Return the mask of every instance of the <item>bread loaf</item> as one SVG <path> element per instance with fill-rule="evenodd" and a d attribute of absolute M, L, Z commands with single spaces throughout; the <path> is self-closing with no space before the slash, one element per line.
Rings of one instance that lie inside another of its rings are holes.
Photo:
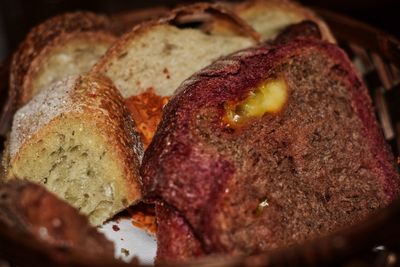
<path fill-rule="evenodd" d="M 107 17 L 87 12 L 76 12 L 74 13 L 68 13 L 54 17 L 32 28 L 13 56 L 11 64 L 9 90 L 7 102 L 3 110 L 0 125 L 9 125 L 15 110 L 25 104 L 42 90 L 46 88 L 52 83 L 69 75 L 84 73 L 90 69 L 98 59 L 116 39 L 110 28 L 110 22 Z"/>
<path fill-rule="evenodd" d="M 158 232 L 159 260 L 180 260 L 199 256 L 184 248 L 191 246 L 201 248 L 203 254 L 250 254 L 287 246 L 330 233 L 358 222 L 374 211 L 387 205 L 400 195 L 400 182 L 393 157 L 380 132 L 366 88 L 343 51 L 336 46 L 313 37 L 298 36 L 291 31 L 292 40 L 282 37 L 273 42 L 242 51 L 217 61 L 185 81 L 164 109 L 164 114 L 153 140 L 145 154 L 141 171 L 146 197 L 164 205 L 158 205 L 158 224 L 170 230 Z"/>
<path fill-rule="evenodd" d="M 77 77 L 71 77 L 61 80 L 42 92 L 15 114 L 11 132 L 5 162 L 7 173 L 7 179 L 18 177 L 42 184 L 52 192 L 62 198 L 88 216 L 90 221 L 94 225 L 99 225 L 118 212 L 139 200 L 141 196 L 138 169 L 143 152 L 143 148 L 130 115 L 123 103 L 122 97 L 109 79 L 100 76 L 90 75 L 84 75 Z"/>

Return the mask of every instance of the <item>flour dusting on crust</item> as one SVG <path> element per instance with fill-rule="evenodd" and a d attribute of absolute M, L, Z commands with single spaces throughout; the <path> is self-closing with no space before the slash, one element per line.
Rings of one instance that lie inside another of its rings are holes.
<path fill-rule="evenodd" d="M 74 75 L 59 81 L 50 86 L 50 87 L 39 94 L 26 105 L 17 111 L 14 117 L 10 138 L 10 155 L 12 159 L 15 156 L 22 144 L 52 120 L 61 114 L 70 111 L 81 112 L 82 110 L 74 104 L 71 97 L 77 77 L 78 76 Z"/>

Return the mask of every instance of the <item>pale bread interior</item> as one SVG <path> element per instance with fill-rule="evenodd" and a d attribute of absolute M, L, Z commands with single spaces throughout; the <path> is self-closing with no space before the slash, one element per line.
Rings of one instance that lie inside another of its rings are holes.
<path fill-rule="evenodd" d="M 271 7 L 269 8 L 252 9 L 251 11 L 238 12 L 239 16 L 253 27 L 256 31 L 260 33 L 263 39 L 272 39 L 278 35 L 282 30 L 291 24 L 297 23 L 302 21 L 306 18 L 298 13 L 283 9 Z"/>
<path fill-rule="evenodd" d="M 42 184 L 47 188 L 89 217 L 91 224 L 99 225 L 127 206 L 129 203 L 124 171 L 123 162 L 119 158 L 111 144 L 102 136 L 98 127 L 80 114 L 80 118 L 65 114 L 54 120 L 38 132 L 21 147 L 17 155 L 10 163 L 8 177 L 18 177 Z"/>
<path fill-rule="evenodd" d="M 167 96 L 172 95 L 175 90 L 183 81 L 215 60 L 220 57 L 250 46 L 255 43 L 247 37 L 237 36 L 209 35 L 200 30 L 187 28 L 181 29 L 171 25 L 165 24 L 160 25 L 156 25 L 137 33 L 139 35 L 127 40 L 128 44 L 117 54 L 110 54 L 105 56 L 100 62 L 100 69 L 95 68 L 113 80 L 114 83 L 125 98 L 142 93 L 148 89 L 153 88 L 156 94 L 162 96 Z"/>
<path fill-rule="evenodd" d="M 305 20 L 311 20 L 318 24 L 323 38 L 328 41 L 335 43 L 335 39 L 326 24 L 316 15 L 310 10 L 304 7 L 290 1 L 280 0 L 255 0 L 252 4 L 246 3 L 242 5 L 225 5 L 238 15 L 242 19 L 256 30 L 261 36 L 262 40 L 272 40 L 287 27 L 293 24 L 299 23 Z M 216 20 L 211 23 L 211 32 L 215 34 L 230 35 L 232 34 L 232 26 L 221 20 Z"/>
<path fill-rule="evenodd" d="M 68 76 L 87 72 L 107 50 L 111 42 L 108 42 L 92 38 L 83 38 L 86 36 L 82 36 L 82 38 L 75 38 L 68 40 L 50 51 L 46 59 L 42 61 L 32 78 L 32 93 L 31 98 L 38 94 L 41 91 L 56 81 Z"/>

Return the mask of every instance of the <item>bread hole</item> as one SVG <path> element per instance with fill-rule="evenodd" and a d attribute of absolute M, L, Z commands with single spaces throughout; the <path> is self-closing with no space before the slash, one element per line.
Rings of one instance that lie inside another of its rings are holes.
<path fill-rule="evenodd" d="M 83 152 L 81 155 L 82 158 L 87 158 L 88 157 L 88 153 L 87 152 Z"/>
<path fill-rule="evenodd" d="M 51 153 L 50 152 L 50 156 L 58 156 L 64 152 L 64 149 L 61 147 L 59 147 L 59 148 Z"/>
<path fill-rule="evenodd" d="M 128 54 L 128 52 L 124 52 L 126 53 L 123 53 L 117 57 L 119 58 L 117 59 L 121 59 L 127 56 Z"/>
<path fill-rule="evenodd" d="M 91 178 L 95 176 L 95 172 L 91 169 L 89 169 L 86 171 L 86 175 L 90 178 Z"/>
<path fill-rule="evenodd" d="M 312 133 L 311 138 L 311 143 L 318 142 L 321 140 L 321 135 L 316 131 Z"/>
<path fill-rule="evenodd" d="M 65 135 L 63 134 L 57 134 L 58 137 L 60 142 L 64 142 L 65 140 Z"/>
<path fill-rule="evenodd" d="M 72 146 L 69 150 L 70 152 L 74 152 L 80 149 L 81 147 L 81 145 L 74 145 L 76 146 Z"/>

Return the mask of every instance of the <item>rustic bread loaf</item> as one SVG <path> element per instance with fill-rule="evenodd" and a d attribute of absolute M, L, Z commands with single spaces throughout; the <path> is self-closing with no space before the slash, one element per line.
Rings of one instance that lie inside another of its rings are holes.
<path fill-rule="evenodd" d="M 16 233 L 29 236 L 46 243 L 63 251 L 78 251 L 81 253 L 105 257 L 103 256 L 113 257 L 114 253 L 114 247 L 111 241 L 107 240 L 104 235 L 100 233 L 94 228 L 90 226 L 86 217 L 78 213 L 78 211 L 40 186 L 36 184 L 16 179 L 5 184 L 0 182 L 0 226 L 7 229 L 14 229 Z"/>
<path fill-rule="evenodd" d="M 163 104 L 161 97 L 169 97 L 183 80 L 221 56 L 255 44 L 255 32 L 241 20 L 230 12 L 213 5 L 199 4 L 174 10 L 171 14 L 160 19 L 141 23 L 118 40 L 96 64 L 92 70 L 93 73 L 100 73 L 110 78 L 121 92 L 131 110 L 145 143 L 148 144 L 159 119 L 151 126 L 152 120 L 147 117 L 142 118 L 140 113 L 136 112 L 137 106 L 135 105 L 138 95 L 145 94 L 146 99 L 139 99 L 138 103 L 146 103 L 152 98 Z M 208 13 L 217 14 L 219 19 L 236 26 L 235 33 L 229 36 L 210 34 L 198 28 L 185 28 L 178 22 L 183 20 L 188 23 L 188 17 L 204 16 Z M 139 108 L 146 109 L 146 104 Z M 148 131 L 151 137 L 146 138 Z M 162 104 L 157 109 L 162 109 Z M 151 113 L 149 107 L 147 112 Z"/>
<path fill-rule="evenodd" d="M 116 38 L 110 29 L 110 22 L 107 17 L 87 12 L 76 12 L 60 15 L 52 18 L 40 24 L 32 29 L 21 44 L 19 48 L 13 55 L 10 72 L 10 79 L 8 99 L 2 114 L 1 125 L 8 125 L 15 110 L 25 104 L 34 96 L 54 82 L 69 75 L 78 74 L 88 71 Z"/>
<path fill-rule="evenodd" d="M 299 4 L 289 0 L 251 0 L 236 4 L 228 4 L 228 7 L 232 9 L 239 16 L 249 24 L 258 32 L 259 32 L 264 40 L 274 39 L 281 31 L 283 29 L 292 24 L 298 23 L 305 20 L 310 20 L 316 23 L 322 32 L 323 39 L 332 42 L 336 42 L 330 30 L 324 21 L 317 16 L 312 10 L 302 6 Z M 221 33 L 226 32 L 227 26 L 221 21 L 213 22 L 213 32 L 219 32 Z"/>
<path fill-rule="evenodd" d="M 333 232 L 339 228 L 356 223 L 377 209 L 385 206 L 399 196 L 400 182 L 393 158 L 379 130 L 367 90 L 343 51 L 336 46 L 312 37 L 298 36 L 291 40 L 281 37 L 277 41 L 239 52 L 218 61 L 194 75 L 183 83 L 164 109 L 164 114 L 153 140 L 145 154 L 141 171 L 146 197 L 165 204 L 158 207 L 158 224 L 170 231 L 158 231 L 159 260 L 179 260 L 199 256 L 185 250 L 185 246 L 200 247 L 204 254 L 248 254 L 286 246 Z"/>
<path fill-rule="evenodd" d="M 142 144 L 135 130 L 134 124 L 128 111 L 124 105 L 122 97 L 109 79 L 94 75 L 84 75 L 77 77 L 71 77 L 61 80 L 42 92 L 15 114 L 9 141 L 9 148 L 4 161 L 7 172 L 7 179 L 18 177 L 40 183 L 88 216 L 91 223 L 95 225 L 99 225 L 118 212 L 139 200 L 141 196 L 138 169 L 143 152 Z"/>

